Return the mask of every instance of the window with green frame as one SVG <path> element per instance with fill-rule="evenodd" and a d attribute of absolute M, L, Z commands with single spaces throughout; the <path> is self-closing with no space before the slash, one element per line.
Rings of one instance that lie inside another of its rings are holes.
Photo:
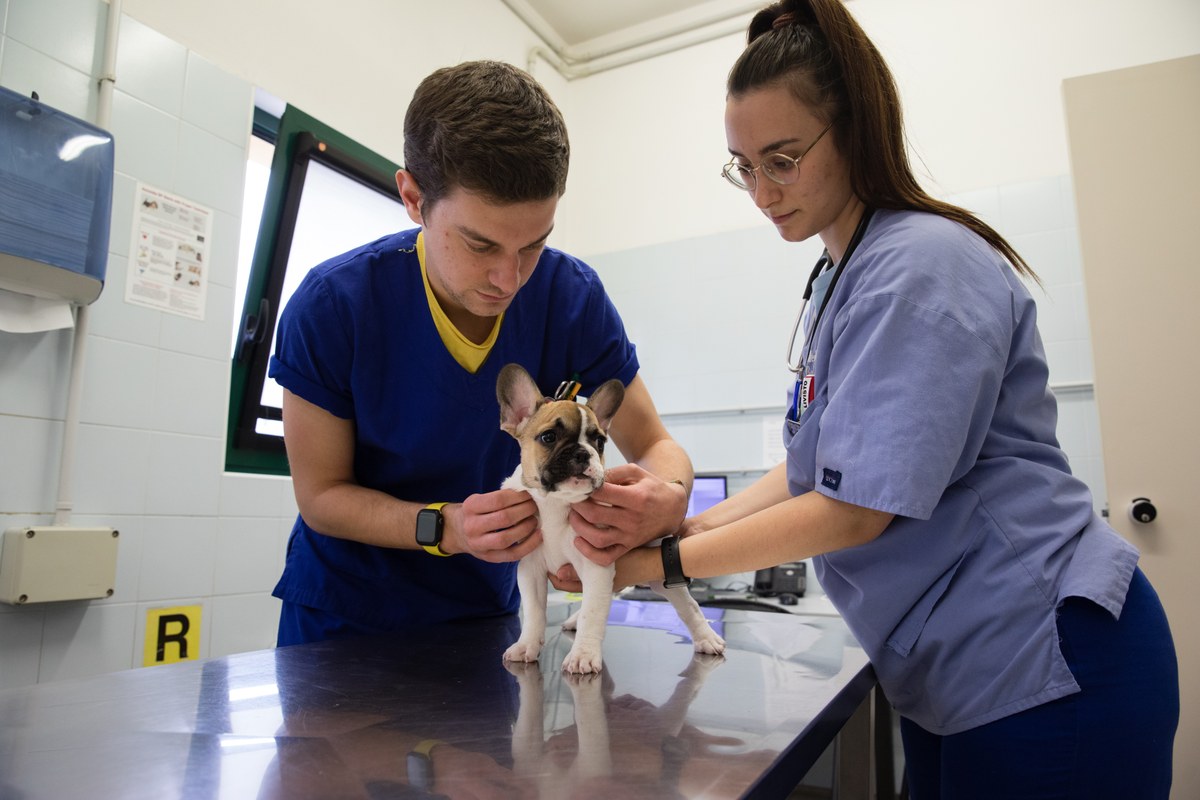
<path fill-rule="evenodd" d="M 289 475 L 282 430 L 282 391 L 266 374 L 274 348 L 276 320 L 307 271 L 329 258 L 402 228 L 408 220 L 397 192 L 394 177 L 398 166 L 290 105 L 277 118 L 256 109 L 254 137 L 274 147 L 238 325 L 234 333 L 225 468 L 229 471 Z"/>

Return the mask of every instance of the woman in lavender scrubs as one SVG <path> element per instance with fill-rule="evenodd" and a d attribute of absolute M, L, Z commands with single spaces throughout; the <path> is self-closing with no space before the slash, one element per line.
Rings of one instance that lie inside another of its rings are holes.
<path fill-rule="evenodd" d="M 1167 620 L 1154 590 L 1137 566 L 1138 552 L 1095 514 L 1089 488 L 1073 475 L 1056 438 L 1057 411 L 1028 282 L 1035 273 L 999 234 L 967 211 L 933 199 L 919 187 L 908 166 L 897 91 L 885 62 L 839 0 L 775 3 L 753 18 L 747 47 L 730 72 L 725 126 L 731 158 L 724 175 L 763 212 L 787 242 L 820 237 L 827 253 L 815 270 L 787 365 L 797 375 L 783 428 L 787 462 L 725 502 L 686 522 L 670 559 L 637 549 L 618 561 L 617 585 L 731 574 L 812 557 L 819 582 L 869 655 L 887 697 L 900 714 L 911 798 L 1168 798 L 1179 703 L 1177 665 Z"/>

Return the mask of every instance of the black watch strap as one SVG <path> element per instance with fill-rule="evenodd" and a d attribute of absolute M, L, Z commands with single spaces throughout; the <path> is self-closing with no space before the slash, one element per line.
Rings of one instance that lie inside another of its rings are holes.
<path fill-rule="evenodd" d="M 684 574 L 679 553 L 679 538 L 674 536 L 668 536 L 663 541 L 660 549 L 664 576 L 663 586 L 667 588 L 690 585 L 691 579 Z"/>

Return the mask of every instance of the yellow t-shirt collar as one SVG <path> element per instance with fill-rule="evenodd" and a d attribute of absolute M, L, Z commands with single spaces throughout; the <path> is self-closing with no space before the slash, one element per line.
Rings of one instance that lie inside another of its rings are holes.
<path fill-rule="evenodd" d="M 504 312 L 498 316 L 490 334 L 483 343 L 477 344 L 471 341 L 461 333 L 444 312 L 433 291 L 428 277 L 423 232 L 420 231 L 416 240 L 416 250 L 420 266 L 428 306 L 436 328 L 444 345 L 455 360 L 465 369 L 473 374 L 483 364 L 495 343 L 504 317 Z"/>

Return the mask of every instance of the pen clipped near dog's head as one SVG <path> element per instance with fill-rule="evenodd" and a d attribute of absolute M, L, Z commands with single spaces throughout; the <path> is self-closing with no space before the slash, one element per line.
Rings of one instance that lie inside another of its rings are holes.
<path fill-rule="evenodd" d="M 585 405 L 571 400 L 553 400 L 545 397 L 527 371 L 518 364 L 508 364 L 500 372 L 497 382 L 497 397 L 500 407 L 501 429 L 513 436 L 520 444 L 522 482 L 527 488 L 566 495 L 571 502 L 581 501 L 604 482 L 603 452 L 610 424 L 624 397 L 624 388 L 619 380 L 608 380 L 593 392 Z"/>

